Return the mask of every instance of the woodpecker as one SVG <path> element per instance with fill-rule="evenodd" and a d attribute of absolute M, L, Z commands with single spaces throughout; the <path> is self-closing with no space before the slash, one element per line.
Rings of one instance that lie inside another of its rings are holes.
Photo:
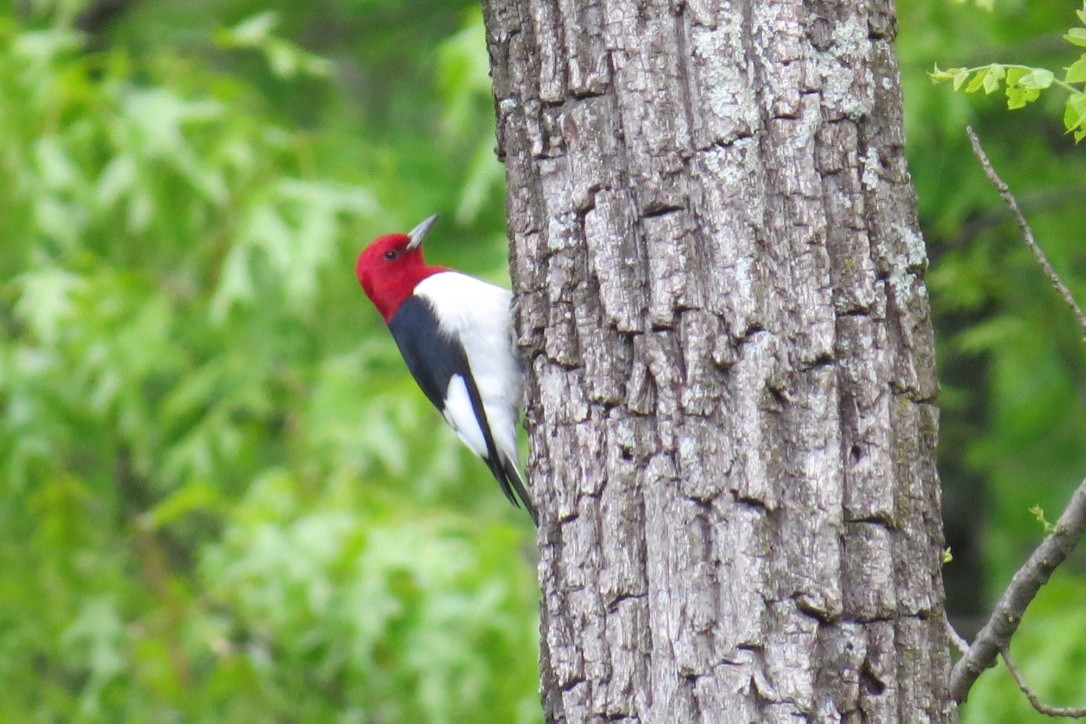
<path fill-rule="evenodd" d="M 537 524 L 538 518 L 519 470 L 516 425 L 519 416 L 524 372 L 514 346 L 510 308 L 511 292 L 449 268 L 426 265 L 420 244 L 438 218 L 435 213 L 408 232 L 378 236 L 359 256 L 355 267 L 359 283 L 388 326 L 414 379 L 466 446 L 486 463 L 508 499 L 516 506 L 522 503 Z"/>

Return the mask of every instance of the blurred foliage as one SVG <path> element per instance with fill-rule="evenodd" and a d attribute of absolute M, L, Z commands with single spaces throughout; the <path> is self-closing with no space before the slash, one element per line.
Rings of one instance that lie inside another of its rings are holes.
<path fill-rule="evenodd" d="M 140 3 L 93 43 L 72 30 L 80 5 L 40 2 L 0 16 L 0 237 L 0 496 L 0 686 L 5 720 L 433 721 L 538 721 L 536 590 L 528 518 L 507 506 L 484 468 L 455 442 L 405 373 L 390 338 L 353 280 L 353 257 L 366 240 L 439 210 L 454 211 L 431 246 L 433 256 L 501 277 L 500 166 L 477 150 L 493 143 L 478 11 L 418 2 L 417 44 L 385 45 L 380 65 L 344 67 L 329 58 L 372 57 L 371 41 L 386 34 L 370 17 L 399 13 L 395 3 L 320 3 L 249 14 L 268 3 L 177 3 Z M 467 240 L 452 251 L 437 244 L 441 237 Z"/>
<path fill-rule="evenodd" d="M 161 0 L 133 4 L 85 37 L 87 0 L 21 0 L 0 11 L 0 497 L 0 678 L 6 720 L 397 721 L 538 721 L 536 603 L 530 523 L 499 496 L 484 467 L 463 450 L 415 387 L 350 272 L 355 254 L 368 239 L 440 211 L 443 231 L 428 242 L 433 258 L 502 281 L 505 255 L 501 169 L 493 157 L 493 120 L 479 10 L 469 0 Z M 1003 56 L 1036 67 L 1061 67 L 1072 3 L 976 2 L 900 0 L 900 37 L 910 159 L 933 263 L 929 274 L 943 379 L 943 469 L 950 518 L 983 525 L 977 560 L 956 547 L 947 573 L 986 571 L 977 606 L 1000 589 L 1043 532 L 1031 507 L 1053 520 L 1086 467 L 1082 344 L 1072 319 L 1046 284 L 967 147 L 962 128 L 972 122 L 1068 284 L 1086 300 L 1086 258 L 1078 231 L 1086 227 L 1086 161 L 1061 126 L 1062 100 L 1044 98 L 1010 115 L 998 99 L 954 94 L 927 78 L 933 65 L 973 67 Z M 1086 660 L 1082 556 L 1033 605 L 1013 649 L 1041 694 L 1057 703 L 1083 702 Z M 983 676 L 964 714 L 969 721 L 1030 721 L 1029 705 L 999 670 Z"/>

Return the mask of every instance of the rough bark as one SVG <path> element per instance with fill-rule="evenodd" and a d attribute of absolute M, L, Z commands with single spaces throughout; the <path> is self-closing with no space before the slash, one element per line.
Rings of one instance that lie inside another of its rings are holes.
<path fill-rule="evenodd" d="M 953 719 L 940 573 L 942 542 L 934 453 L 937 423 L 932 335 L 923 276 L 926 260 L 905 160 L 891 2 L 664 0 L 483 0 L 498 119 L 498 152 L 507 165 L 509 229 L 520 347 L 528 363 L 529 472 L 541 513 L 542 693 L 549 720 L 635 719 L 656 722 L 720 721 Z"/>

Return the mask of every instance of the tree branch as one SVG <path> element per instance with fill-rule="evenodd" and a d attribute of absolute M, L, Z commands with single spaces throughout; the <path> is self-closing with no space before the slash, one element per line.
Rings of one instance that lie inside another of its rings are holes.
<path fill-rule="evenodd" d="M 1044 252 L 1037 243 L 1030 226 L 1019 209 L 1018 203 L 1006 184 L 995 171 L 988 157 L 981 146 L 979 139 L 971 127 L 966 128 L 975 154 L 981 163 L 987 177 L 995 187 L 1016 220 L 1026 244 L 1031 250 L 1049 281 L 1073 312 L 1086 340 L 1086 315 L 1077 303 L 1070 291 L 1060 278 L 1048 260 Z"/>
<path fill-rule="evenodd" d="M 1086 532 L 1086 479 L 1075 491 L 1056 524 L 1053 532 L 1039 544 L 1025 564 L 1018 570 L 997 602 L 989 619 L 965 654 L 954 667 L 951 676 L 951 692 L 956 701 L 963 702 L 977 677 L 987 668 L 993 665 L 1000 651 L 1006 647 L 1016 630 L 1027 607 L 1056 568 L 1064 561 Z"/>
<path fill-rule="evenodd" d="M 1086 531 L 1086 479 L 1075 490 L 1050 535 L 1039 544 L 1027 561 L 1016 573 L 998 600 L 990 617 L 968 650 L 953 668 L 951 675 L 951 694 L 957 702 L 965 701 L 971 687 L 982 672 L 994 664 L 996 657 L 1003 651 L 1005 658 L 1009 642 L 1019 625 L 1025 610 L 1052 573 L 1074 549 Z M 1025 241 L 1034 254 L 1049 280 L 1074 313 L 1086 337 L 1086 317 L 1035 241 L 1033 234 L 1008 187 L 997 175 L 972 128 L 967 128 L 968 136 L 988 178 L 995 186 L 1017 220 Z M 1029 689 L 1020 684 L 1024 692 Z"/>
<path fill-rule="evenodd" d="M 1086 716 L 1086 707 L 1073 708 L 1052 706 L 1040 701 L 1036 694 L 1024 679 L 1009 651 L 1009 647 L 1005 647 L 1001 652 L 1004 661 L 1012 677 L 1021 691 L 1027 698 L 1036 711 L 1044 715 L 1054 717 L 1081 718 Z"/>

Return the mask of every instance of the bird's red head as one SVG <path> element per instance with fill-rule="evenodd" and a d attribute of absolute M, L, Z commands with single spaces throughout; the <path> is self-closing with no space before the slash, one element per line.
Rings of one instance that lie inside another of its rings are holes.
<path fill-rule="evenodd" d="M 417 284 L 432 274 L 443 271 L 442 267 L 427 266 L 422 256 L 421 241 L 437 219 L 436 214 L 427 218 L 408 233 L 389 234 L 376 238 L 359 256 L 356 263 L 356 274 L 363 289 L 388 324 L 399 307 L 413 292 Z"/>

